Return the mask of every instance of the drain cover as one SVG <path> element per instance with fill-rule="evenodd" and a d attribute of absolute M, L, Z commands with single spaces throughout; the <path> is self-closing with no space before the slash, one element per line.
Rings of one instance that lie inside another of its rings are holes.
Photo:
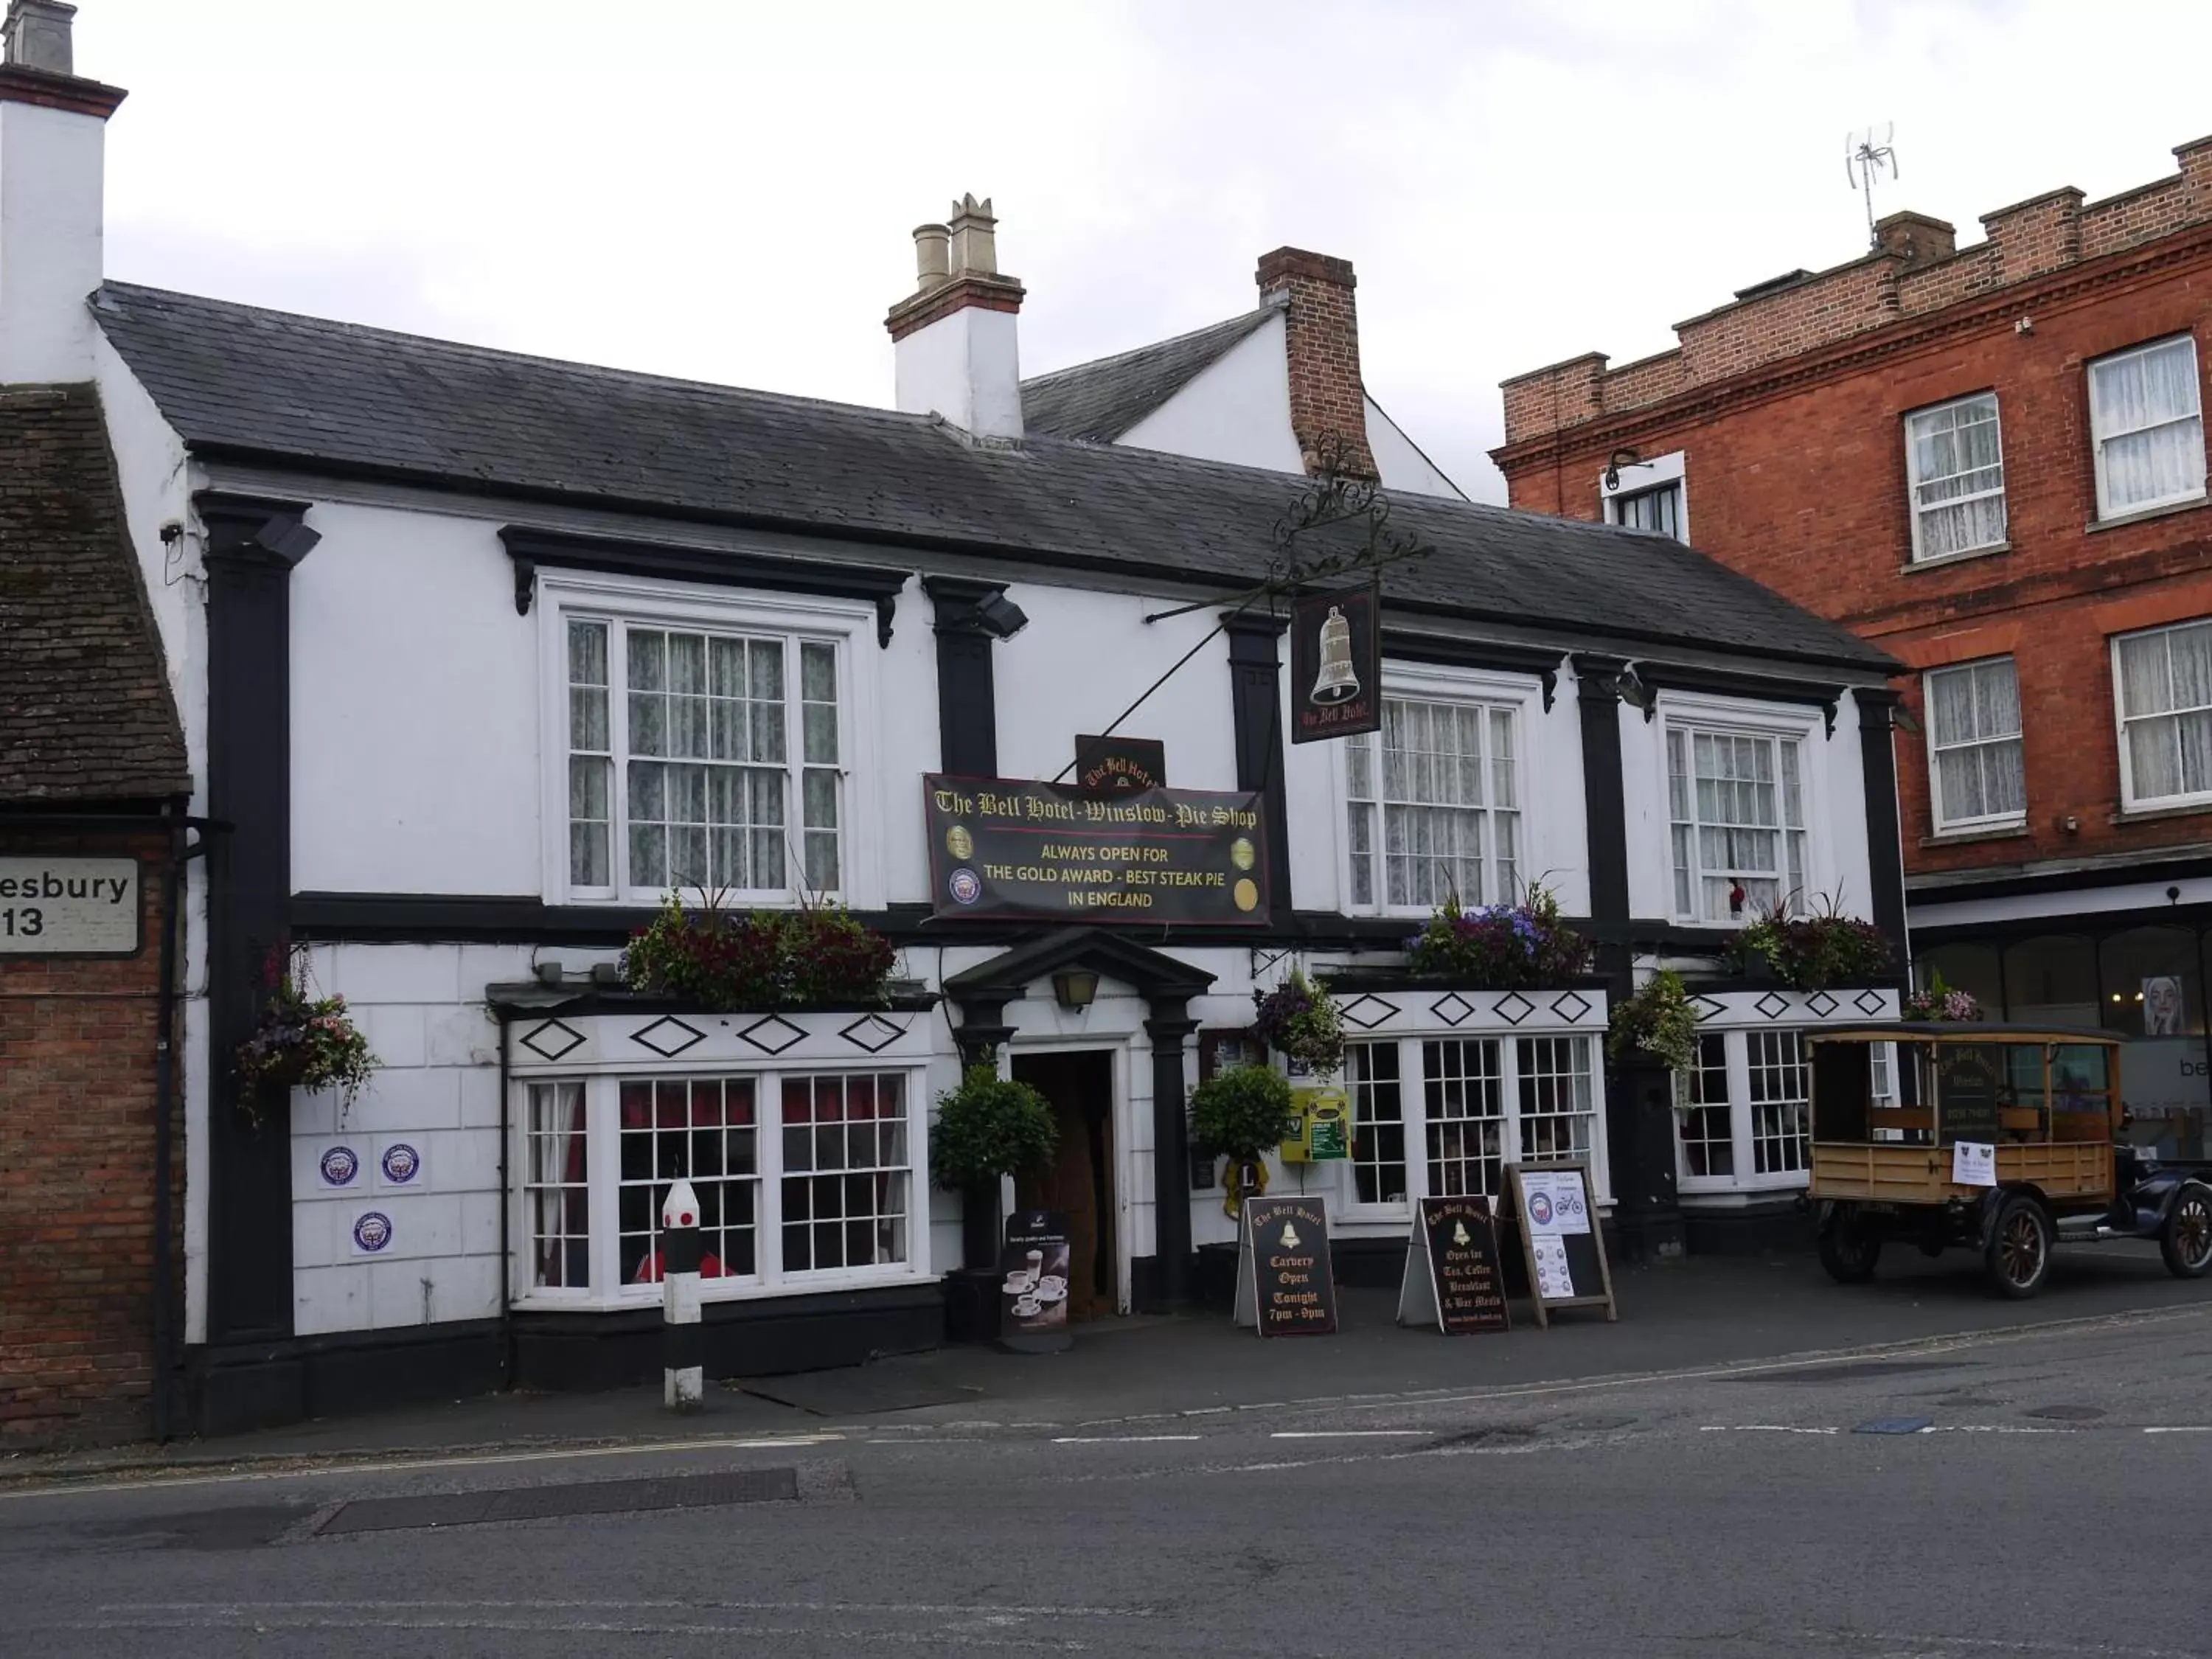
<path fill-rule="evenodd" d="M 798 1498 L 797 1470 L 788 1468 L 746 1469 L 694 1475 L 618 1480 L 359 1500 L 346 1504 L 315 1530 L 327 1535 L 789 1500 Z"/>

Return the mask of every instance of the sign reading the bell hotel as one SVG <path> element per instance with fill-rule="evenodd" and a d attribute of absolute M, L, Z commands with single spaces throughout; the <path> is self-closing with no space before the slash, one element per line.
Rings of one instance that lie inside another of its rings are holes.
<path fill-rule="evenodd" d="M 139 863 L 134 858 L 0 855 L 0 955 L 133 955 L 141 948 L 141 884 Z"/>
<path fill-rule="evenodd" d="M 1032 781 L 931 775 L 924 778 L 934 915 L 944 918 L 1027 918 L 1100 924 L 1262 925 L 1267 921 L 1268 879 L 1261 795 L 1157 787 L 1092 796 L 1078 788 Z"/>
<path fill-rule="evenodd" d="M 1291 741 L 1304 744 L 1379 731 L 1382 717 L 1380 672 L 1379 605 L 1371 586 L 1312 594 L 1297 600 L 1292 606 L 1291 665 Z"/>

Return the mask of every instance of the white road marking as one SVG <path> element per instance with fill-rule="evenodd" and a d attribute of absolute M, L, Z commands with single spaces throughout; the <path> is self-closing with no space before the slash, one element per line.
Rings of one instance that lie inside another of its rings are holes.
<path fill-rule="evenodd" d="M 426 1612 L 482 1610 L 502 1612 L 540 1607 L 578 1611 L 804 1612 L 878 1614 L 1033 1615 L 1041 1617 L 1153 1618 L 1152 1608 L 1016 1604 L 872 1602 L 684 1598 L 533 1598 L 507 1600 L 379 1599 L 375 1600 L 304 1599 L 279 1601 L 142 1601 L 102 1604 L 97 1611 L 112 1618 L 156 1613 L 245 1618 L 265 1613 L 326 1613 L 349 1610 Z"/>
<path fill-rule="evenodd" d="M 1345 1430 L 1340 1431 L 1275 1431 L 1269 1436 L 1270 1439 L 1307 1440 L 1354 1438 L 1431 1437 L 1442 1431 L 1402 1430 Z"/>
<path fill-rule="evenodd" d="M 1197 1442 L 1204 1437 L 1198 1435 L 1161 1434 L 1149 1435 L 1079 1437 L 1055 1437 L 1051 1444 L 1102 1444 L 1149 1443 L 1171 1442 Z"/>
<path fill-rule="evenodd" d="M 1821 1436 L 1832 1436 L 1840 1434 L 1841 1428 L 1831 1426 L 1802 1426 L 1763 1424 L 1747 1425 L 1701 1425 L 1700 1432 L 1778 1433 Z"/>
<path fill-rule="evenodd" d="M 2170 1425 L 2145 1427 L 2142 1431 L 2147 1434 L 2173 1434 L 2212 1433 L 2212 1425 Z"/>
<path fill-rule="evenodd" d="M 137 1620 L 109 1620 L 72 1623 L 68 1629 L 109 1631 L 192 1630 L 306 1632 L 314 1630 L 440 1632 L 490 1632 L 569 1635 L 580 1633 L 639 1636 L 718 1636 L 824 1639 L 863 1645 L 879 1644 L 940 1648 L 950 1639 L 946 1632 L 743 1624 L 592 1620 L 553 1624 L 515 1619 L 391 1619 L 352 1614 L 335 1619 L 283 1619 L 264 1612 L 238 1618 L 197 1618 L 176 1615 Z M 1045 1637 L 985 1637 L 962 1631 L 957 1638 L 961 1648 L 1082 1652 L 1091 1650 L 1091 1644 L 1070 1638 Z"/>
<path fill-rule="evenodd" d="M 1966 1424 L 1963 1425 L 1928 1425 L 1903 1432 L 1905 1436 L 1945 1433 L 2034 1435 L 2072 1434 L 2081 1431 L 2062 1428 L 2029 1425 Z M 1844 1431 L 1840 1426 L 1809 1426 L 1759 1424 L 1700 1425 L 1700 1432 L 1778 1433 L 1833 1437 Z"/>

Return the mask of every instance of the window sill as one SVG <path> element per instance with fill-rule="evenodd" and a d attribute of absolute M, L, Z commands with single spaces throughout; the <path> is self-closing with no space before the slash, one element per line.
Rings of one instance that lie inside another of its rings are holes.
<path fill-rule="evenodd" d="M 1996 544 L 1947 554 L 1911 560 L 1900 567 L 1900 574 L 1910 574 L 1934 568 L 1945 567 L 2011 552 L 2012 545 L 2008 540 Z"/>
<path fill-rule="evenodd" d="M 1918 846 L 1924 849 L 1972 843 L 2026 838 L 2033 833 L 2023 819 L 2019 823 L 1974 827 L 1936 833 L 1919 838 Z"/>
<path fill-rule="evenodd" d="M 2112 826 L 2212 814 L 2212 795 L 2166 805 L 2122 808 L 2112 813 L 2108 821 Z"/>
<path fill-rule="evenodd" d="M 2212 503 L 2212 496 L 2201 494 L 2193 497 L 2109 517 L 2100 517 L 2087 524 L 2086 532 L 2091 533 L 2111 530 L 2202 508 Z"/>

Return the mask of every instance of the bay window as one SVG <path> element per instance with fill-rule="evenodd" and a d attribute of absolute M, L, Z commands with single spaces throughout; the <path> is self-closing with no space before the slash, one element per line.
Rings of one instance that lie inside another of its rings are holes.
<path fill-rule="evenodd" d="M 1354 908 L 1425 911 L 1454 898 L 1468 906 L 1514 902 L 1519 896 L 1522 852 L 1516 706 L 1386 696 L 1382 731 L 1350 738 L 1346 744 L 1350 891 Z"/>
<path fill-rule="evenodd" d="M 1790 1189 L 1805 1184 L 1810 1161 L 1810 1069 L 1804 1036 L 1798 1030 L 1770 1028 L 1699 1032 L 1693 1066 L 1674 1073 L 1677 1169 L 1684 1194 Z M 1887 1072 L 1876 1083 L 1876 1094 L 1887 1098 Z"/>
<path fill-rule="evenodd" d="M 2206 451 L 2194 337 L 2185 335 L 2123 350 L 2090 362 L 2087 372 L 2098 515 L 2106 519 L 2203 498 L 2206 489 Z"/>
<path fill-rule="evenodd" d="M 1765 911 L 1802 908 L 1807 887 L 1807 837 L 1801 739 L 1794 736 L 1685 725 L 1669 720 L 1666 734 L 1674 899 L 1676 917 L 1692 922 L 1738 923 Z"/>
<path fill-rule="evenodd" d="M 689 1181 L 700 1203 L 702 1294 L 711 1298 L 774 1290 L 827 1289 L 916 1274 L 915 1234 L 926 1231 L 926 1216 L 916 1217 L 912 1113 L 920 1091 L 910 1071 L 810 1071 L 626 1075 L 606 1073 L 525 1082 L 520 1128 L 524 1138 L 523 1235 L 517 1290 L 523 1297 L 610 1305 L 654 1298 L 664 1267 L 659 1212 L 673 1182 Z"/>
<path fill-rule="evenodd" d="M 2212 621 L 2199 621 L 2116 638 L 2112 644 L 2124 802 L 2128 807 L 2188 805 L 2212 800 Z"/>
<path fill-rule="evenodd" d="M 1923 676 L 1935 825 L 1938 832 L 2022 823 L 2026 813 L 2021 711 L 2014 662 L 2009 657 L 1930 671 Z"/>
<path fill-rule="evenodd" d="M 1583 1034 L 1414 1037 L 1356 1042 L 1346 1047 L 1345 1073 L 1352 1119 L 1346 1219 L 1394 1219 L 1410 1215 L 1413 1198 L 1439 1195 L 1502 1197 L 1506 1165 L 1520 1162 L 1583 1162 L 1589 1164 L 1595 1189 L 1605 1183 L 1600 1122 L 1602 1085 L 1593 1036 Z"/>
<path fill-rule="evenodd" d="M 1984 392 L 1905 416 L 1907 465 L 1911 495 L 1913 558 L 1923 561 L 2001 545 L 2007 540 L 2006 498 L 1996 397 Z"/>

